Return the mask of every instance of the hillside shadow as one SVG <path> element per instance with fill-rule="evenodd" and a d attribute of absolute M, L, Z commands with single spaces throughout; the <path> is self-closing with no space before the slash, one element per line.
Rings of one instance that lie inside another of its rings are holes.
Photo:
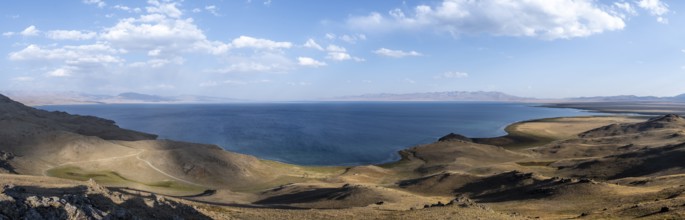
<path fill-rule="evenodd" d="M 638 165 L 632 166 L 615 175 L 610 177 L 609 179 L 616 179 L 649 175 L 655 173 L 676 168 L 685 168 L 685 144 L 680 144 L 678 145 L 648 150 L 644 152 L 638 152 L 616 156 L 620 158 L 625 158 L 638 159 L 642 162 Z"/>

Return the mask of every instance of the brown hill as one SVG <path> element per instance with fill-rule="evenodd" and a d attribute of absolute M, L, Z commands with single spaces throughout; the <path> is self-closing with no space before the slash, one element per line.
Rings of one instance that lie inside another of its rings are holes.
<path fill-rule="evenodd" d="M 673 114 L 669 114 L 664 116 L 653 118 L 645 122 L 632 124 L 614 124 L 590 130 L 586 132 L 579 134 L 579 137 L 583 138 L 587 138 L 604 137 L 621 135 L 632 134 L 658 129 L 685 129 L 685 119 L 677 115 Z"/>
<path fill-rule="evenodd" d="M 149 140 L 156 139 L 156 135 L 119 128 L 114 121 L 90 116 L 85 116 L 71 115 L 64 112 L 50 112 L 29 107 L 14 101 L 5 96 L 0 95 L 0 144 L 18 144 L 24 137 L 36 135 L 43 133 L 57 131 L 64 131 L 89 136 L 96 136 L 106 140 L 126 140 L 130 141 L 141 140 Z"/>
<path fill-rule="evenodd" d="M 669 145 L 660 147 L 640 149 L 632 152 L 608 156 L 600 158 L 574 161 L 567 163 L 560 163 L 552 164 L 553 167 L 557 167 L 561 173 L 565 173 L 568 175 L 612 180 L 629 177 L 658 176 L 664 176 L 685 173 L 685 143 L 676 145 Z"/>

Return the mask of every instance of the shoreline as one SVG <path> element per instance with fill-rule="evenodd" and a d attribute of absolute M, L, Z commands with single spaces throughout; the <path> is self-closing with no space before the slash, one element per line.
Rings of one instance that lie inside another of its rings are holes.
<path fill-rule="evenodd" d="M 591 112 L 613 114 L 629 114 L 655 116 L 670 114 L 674 114 L 685 115 L 685 103 L 677 102 L 577 102 L 573 103 L 554 103 L 538 105 L 538 107 L 553 108 L 559 108 L 576 109 Z"/>

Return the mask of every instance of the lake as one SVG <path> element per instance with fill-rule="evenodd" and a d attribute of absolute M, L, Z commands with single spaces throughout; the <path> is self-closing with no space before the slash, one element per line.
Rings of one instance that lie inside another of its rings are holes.
<path fill-rule="evenodd" d="M 571 109 L 536 107 L 532 104 L 471 102 L 306 102 L 302 103 L 242 103 L 220 104 L 127 104 L 43 106 L 38 108 L 53 111 L 57 110 L 80 115 L 91 115 L 114 120 L 120 127 L 156 134 L 161 138 L 218 145 L 227 150 L 256 156 L 261 158 L 302 165 L 354 165 L 383 163 L 399 159 L 397 151 L 416 145 L 433 142 L 440 137 L 452 132 L 472 137 L 491 137 L 505 135 L 504 128 L 511 123 L 526 120 L 550 117 L 589 115 L 598 114 Z"/>

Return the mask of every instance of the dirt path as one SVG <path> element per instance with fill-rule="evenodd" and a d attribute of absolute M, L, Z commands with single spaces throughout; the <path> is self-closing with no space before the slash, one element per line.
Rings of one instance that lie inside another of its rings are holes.
<path fill-rule="evenodd" d="M 92 162 L 107 161 L 121 159 L 129 157 L 134 157 L 138 160 L 142 161 L 155 171 L 174 180 L 182 182 L 187 184 L 204 187 L 204 185 L 185 180 L 165 172 L 158 168 L 148 161 L 140 157 L 141 154 L 147 151 L 143 149 L 138 149 L 139 151 L 135 153 L 122 156 L 118 156 L 91 160 L 79 161 L 72 161 L 59 164 L 53 166 L 49 166 L 47 169 L 43 170 L 43 176 L 50 176 L 46 173 L 51 169 L 71 164 L 75 164 Z"/>

